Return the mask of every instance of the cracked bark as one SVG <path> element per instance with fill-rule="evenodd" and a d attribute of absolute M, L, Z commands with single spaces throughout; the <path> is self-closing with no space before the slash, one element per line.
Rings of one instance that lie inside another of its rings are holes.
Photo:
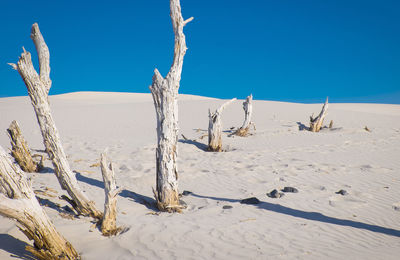
<path fill-rule="evenodd" d="M 156 173 L 156 191 L 153 190 L 158 207 L 161 211 L 174 212 L 180 212 L 184 206 L 180 205 L 179 199 L 178 184 L 177 151 L 178 129 L 178 106 L 177 101 L 184 57 L 187 49 L 183 27 L 194 18 L 190 18 L 184 21 L 181 12 L 180 0 L 170 0 L 170 12 L 175 38 L 173 63 L 167 75 L 164 79 L 156 68 L 155 70 L 150 88 L 152 94 L 156 113 L 157 125 Z"/>
<path fill-rule="evenodd" d="M 62 235 L 58 233 L 43 209 L 41 208 L 29 183 L 21 169 L 16 165 L 12 163 L 11 159 L 0 145 L 0 215 L 16 220 L 19 228 L 29 239 L 34 240 L 34 247 L 28 245 L 26 249 L 40 259 L 80 259 L 79 255 L 73 247 Z"/>

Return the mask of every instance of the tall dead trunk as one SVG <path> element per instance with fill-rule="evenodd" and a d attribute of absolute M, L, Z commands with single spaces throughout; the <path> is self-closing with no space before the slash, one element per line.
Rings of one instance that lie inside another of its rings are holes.
<path fill-rule="evenodd" d="M 9 64 L 18 71 L 26 85 L 40 128 L 46 150 L 54 166 L 55 173 L 62 188 L 66 190 L 71 197 L 74 203 L 74 208 L 81 214 L 85 216 L 91 216 L 98 219 L 102 219 L 102 213 L 96 209 L 94 202 L 89 200 L 80 188 L 75 176 L 71 170 L 61 143 L 58 131 L 52 116 L 48 99 L 48 95 L 51 85 L 51 81 L 49 75 L 50 71 L 49 60 L 50 56 L 49 51 L 37 24 L 32 24 L 31 37 L 38 53 L 40 70 L 40 76 L 36 71 L 33 66 L 30 53 L 25 50 L 21 55 L 17 64 Z"/>
<path fill-rule="evenodd" d="M 313 118 L 313 114 L 311 117 L 310 115 L 310 126 L 309 130 L 312 132 L 319 132 L 322 126 L 324 118 L 325 118 L 327 114 L 328 104 L 328 97 L 327 97 L 325 102 L 320 113 L 317 117 Z"/>
<path fill-rule="evenodd" d="M 217 152 L 221 152 L 222 150 L 222 125 L 221 116 L 222 112 L 225 108 L 227 106 L 237 99 L 233 98 L 222 105 L 213 113 L 209 110 L 209 117 L 208 138 L 208 150 L 210 151 Z"/>
<path fill-rule="evenodd" d="M 20 128 L 17 122 L 14 119 L 7 130 L 8 135 L 10 139 L 12 150 L 11 152 L 16 161 L 23 171 L 28 172 L 38 172 L 40 169 L 39 164 L 33 160 L 26 141 L 23 136 Z"/>
<path fill-rule="evenodd" d="M 116 205 L 117 201 L 117 196 L 121 189 L 117 189 L 116 184 L 115 175 L 112 164 L 107 162 L 106 154 L 104 151 L 101 155 L 100 166 L 101 164 L 101 170 L 105 187 L 105 197 L 104 212 L 101 229 L 103 236 L 110 236 L 115 235 L 121 230 L 116 226 L 117 207 Z"/>
<path fill-rule="evenodd" d="M 156 68 L 154 74 L 150 88 L 153 98 L 156 112 L 157 124 L 157 133 L 156 166 L 157 175 L 156 180 L 156 189 L 155 196 L 158 208 L 162 211 L 173 212 L 180 212 L 182 207 L 179 202 L 177 158 L 178 122 L 178 106 L 177 101 L 183 63 L 183 59 L 187 49 L 185 39 L 183 32 L 183 27 L 194 18 L 190 18 L 184 21 L 181 12 L 180 0 L 170 0 L 170 12 L 175 38 L 175 45 L 173 62 L 167 75 L 164 79 Z"/>
<path fill-rule="evenodd" d="M 248 135 L 249 133 L 250 128 L 252 125 L 255 129 L 254 123 L 251 121 L 252 113 L 252 102 L 253 98 L 252 95 L 249 95 L 243 103 L 243 107 L 245 114 L 245 119 L 242 126 L 233 134 L 240 136 L 242 136 L 243 137 Z"/>
<path fill-rule="evenodd" d="M 10 157 L 6 153 L 0 145 L 0 215 L 16 220 L 21 231 L 30 239 L 34 239 L 34 247 L 28 245 L 26 249 L 40 259 L 80 259 L 79 255 L 70 243 L 61 235 L 57 231 L 45 212 L 40 206 L 31 187 L 24 174 L 18 166 L 13 164 Z"/>

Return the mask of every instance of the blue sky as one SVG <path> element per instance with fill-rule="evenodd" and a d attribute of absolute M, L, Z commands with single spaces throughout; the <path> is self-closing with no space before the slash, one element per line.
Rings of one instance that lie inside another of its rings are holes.
<path fill-rule="evenodd" d="M 252 92 L 255 99 L 301 102 L 323 102 L 328 95 L 331 102 L 363 102 L 400 103 L 400 1 L 394 0 L 327 0 L 181 0 L 183 18 L 196 18 L 184 28 L 188 49 L 184 62 L 180 93 L 226 98 L 244 98 Z M 36 52 L 29 36 L 31 25 L 37 21 L 50 50 L 52 87 L 50 94 L 80 91 L 148 92 L 154 68 L 158 68 L 163 75 L 167 73 L 173 57 L 173 35 L 169 12 L 169 0 L 123 1 L 87 1 L 1 0 L 0 5 L 1 38 L 0 43 L 0 97 L 28 95 L 19 74 L 6 64 L 17 61 L 23 46 L 31 52 L 36 63 Z"/>

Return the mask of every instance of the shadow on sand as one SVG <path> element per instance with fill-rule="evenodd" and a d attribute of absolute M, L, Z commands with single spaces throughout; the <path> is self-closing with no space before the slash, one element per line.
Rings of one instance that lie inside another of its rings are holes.
<path fill-rule="evenodd" d="M 25 242 L 15 238 L 7 234 L 0 234 L 0 250 L 3 250 L 11 254 L 11 258 L 12 257 L 28 260 L 32 260 L 36 259 L 32 254 L 25 250 L 25 247 L 29 245 Z"/>
<path fill-rule="evenodd" d="M 155 199 L 150 197 L 139 194 L 125 189 L 123 189 L 119 194 L 119 196 L 130 199 L 137 203 L 141 204 L 145 206 L 149 209 L 156 211 L 158 211 Z M 103 181 L 101 181 L 91 178 L 84 176 L 80 173 L 76 171 L 75 170 L 77 180 L 99 188 L 104 189 L 104 185 Z"/>
<path fill-rule="evenodd" d="M 121 191 L 119 195 L 122 197 L 126 198 L 131 199 L 135 202 L 141 204 L 145 206 L 149 209 L 155 211 L 159 211 L 157 207 L 156 208 L 156 203 L 155 199 L 150 197 L 139 194 L 125 189 Z"/>
<path fill-rule="evenodd" d="M 178 142 L 188 144 L 194 145 L 195 146 L 199 149 L 203 151 L 208 151 L 207 148 L 209 147 L 205 144 L 201 143 L 194 140 L 191 140 L 179 139 Z"/>
<path fill-rule="evenodd" d="M 400 237 L 400 230 L 393 229 L 365 223 L 349 220 L 336 218 L 327 216 L 317 212 L 310 212 L 294 209 L 277 204 L 262 201 L 262 202 L 253 206 L 266 210 L 299 218 L 315 221 L 331 224 L 350 227 L 360 229 L 362 229 L 391 236 Z M 241 200 L 236 199 L 220 198 L 216 197 L 204 196 L 193 193 L 192 192 L 191 196 L 202 198 L 206 198 L 221 201 L 232 202 L 236 202 L 240 203 Z"/>
<path fill-rule="evenodd" d="M 297 122 L 297 124 L 300 132 L 301 131 L 308 131 L 309 129 L 309 127 L 308 127 L 302 123 L 301 122 Z"/>

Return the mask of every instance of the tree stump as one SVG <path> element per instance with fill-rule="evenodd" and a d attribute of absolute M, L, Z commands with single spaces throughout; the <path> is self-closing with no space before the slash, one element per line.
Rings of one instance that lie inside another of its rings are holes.
<path fill-rule="evenodd" d="M 178 129 L 178 105 L 177 101 L 183 63 L 183 59 L 187 49 L 183 27 L 194 18 L 193 17 L 184 21 L 181 12 L 180 0 L 170 0 L 170 12 L 175 38 L 174 56 L 172 65 L 166 77 L 164 79 L 156 68 L 154 74 L 150 88 L 152 95 L 156 112 L 157 126 L 156 172 L 157 170 L 156 185 L 156 190 L 154 193 L 158 208 L 162 211 L 173 212 L 180 212 L 184 206 L 180 205 L 179 199 L 178 184 L 177 153 Z"/>
<path fill-rule="evenodd" d="M 117 234 L 121 230 L 116 226 L 117 206 L 116 207 L 117 200 L 117 196 L 121 190 L 116 188 L 115 174 L 113 168 L 112 163 L 108 164 L 105 151 L 101 155 L 100 166 L 101 164 L 101 170 L 105 187 L 105 198 L 104 211 L 102 223 L 101 228 L 102 234 L 105 236 L 112 236 Z"/>
<path fill-rule="evenodd" d="M 27 143 L 24 138 L 22 134 L 21 130 L 17 122 L 14 119 L 7 130 L 7 132 L 11 143 L 12 149 L 11 153 L 14 158 L 23 171 L 28 172 L 38 172 L 41 168 L 38 163 L 34 161 L 28 147 Z"/>
<path fill-rule="evenodd" d="M 22 78 L 27 88 L 30 99 L 35 111 L 40 128 L 46 150 L 53 164 L 55 173 L 62 188 L 67 191 L 72 198 L 74 208 L 81 214 L 85 216 L 90 216 L 98 219 L 102 219 L 102 213 L 96 209 L 94 202 L 89 200 L 80 188 L 74 174 L 71 170 L 61 143 L 59 134 L 52 116 L 48 99 L 48 95 L 51 85 L 51 81 L 49 76 L 50 72 L 50 56 L 49 51 L 37 24 L 32 24 L 31 37 L 37 50 L 39 59 L 40 76 L 32 65 L 31 54 L 24 49 L 17 64 L 10 64 L 13 68 L 17 70 Z"/>
<path fill-rule="evenodd" d="M 254 123 L 251 121 L 252 113 L 252 102 L 253 98 L 252 95 L 249 95 L 243 103 L 243 107 L 245 114 L 245 119 L 242 126 L 233 134 L 244 137 L 249 135 L 249 131 L 251 126 L 255 127 Z"/>
<path fill-rule="evenodd" d="M 310 115 L 310 126 L 309 130 L 312 132 L 319 132 L 322 126 L 324 118 L 325 118 L 327 114 L 328 104 L 328 97 L 327 97 L 325 102 L 320 113 L 317 117 L 313 118 L 313 114 L 311 117 Z"/>
<path fill-rule="evenodd" d="M 24 174 L 18 166 L 13 164 L 10 157 L 6 153 L 0 145 L 0 215 L 16 220 L 19 228 L 29 239 L 34 240 L 34 247 L 28 245 L 26 249 L 40 259 L 80 259 L 80 257 L 71 244 L 60 234 L 56 230 L 54 226 L 44 211 L 40 206 L 31 187 Z"/>
<path fill-rule="evenodd" d="M 208 138 L 208 150 L 210 151 L 217 152 L 221 152 L 222 150 L 222 126 L 221 115 L 223 110 L 230 104 L 237 99 L 233 98 L 222 105 L 213 113 L 209 110 L 209 117 Z"/>

